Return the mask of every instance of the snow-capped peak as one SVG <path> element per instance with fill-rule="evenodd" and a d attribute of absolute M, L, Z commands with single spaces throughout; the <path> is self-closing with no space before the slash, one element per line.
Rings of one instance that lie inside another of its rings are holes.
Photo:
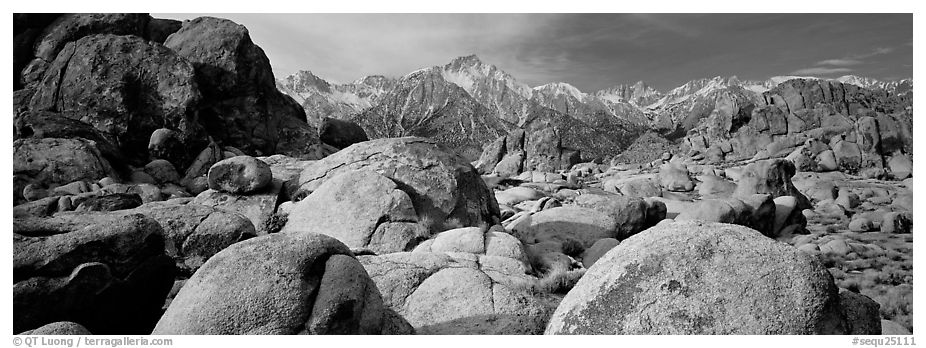
<path fill-rule="evenodd" d="M 547 93 L 551 93 L 555 96 L 561 95 L 565 95 L 573 97 L 583 102 L 587 96 L 587 95 L 575 87 L 570 84 L 563 82 L 554 82 L 532 88 L 536 91 Z"/>

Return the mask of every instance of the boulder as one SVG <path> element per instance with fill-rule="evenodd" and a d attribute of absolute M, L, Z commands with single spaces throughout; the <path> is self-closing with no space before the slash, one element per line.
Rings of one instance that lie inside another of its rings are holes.
<path fill-rule="evenodd" d="M 869 297 L 844 289 L 840 289 L 839 294 L 841 307 L 844 309 L 847 325 L 849 330 L 848 334 L 855 335 L 882 335 L 882 330 L 880 310 L 880 305 Z"/>
<path fill-rule="evenodd" d="M 525 201 L 541 199 L 546 196 L 543 192 L 532 188 L 519 186 L 520 187 L 515 187 L 496 193 L 495 197 L 498 204 L 512 206 Z"/>
<path fill-rule="evenodd" d="M 839 169 L 838 163 L 835 156 L 834 151 L 830 150 L 826 150 L 818 154 L 815 159 L 817 166 L 818 171 L 826 172 L 827 171 L 833 171 Z"/>
<path fill-rule="evenodd" d="M 249 156 L 238 156 L 222 160 L 212 165 L 208 172 L 208 178 L 209 188 L 223 192 L 235 194 L 247 194 L 257 192 L 267 187 L 272 181 L 272 172 L 268 164 L 253 157 Z"/>
<path fill-rule="evenodd" d="M 651 197 L 661 197 L 663 193 L 662 188 L 655 182 L 651 179 L 647 178 L 642 178 L 638 179 L 632 179 L 621 182 L 617 187 L 618 192 L 626 196 L 646 198 Z"/>
<path fill-rule="evenodd" d="M 112 194 L 97 196 L 93 196 L 88 198 L 78 205 L 75 211 L 78 212 L 87 212 L 96 211 L 103 212 L 121 210 L 134 208 L 142 205 L 142 199 L 138 194 L 126 193 L 116 193 Z"/>
<path fill-rule="evenodd" d="M 894 179 L 899 180 L 903 180 L 911 176 L 913 169 L 913 162 L 909 155 L 903 154 L 898 153 L 891 157 L 888 163 L 890 170 L 893 175 Z"/>
<path fill-rule="evenodd" d="M 847 331 L 839 303 L 839 295 L 831 275 L 817 258 L 785 244 L 770 239 L 751 229 L 734 225 L 688 221 L 661 224 L 624 241 L 596 262 L 565 297 L 553 315 L 546 329 L 545 334 L 843 334 Z"/>
<path fill-rule="evenodd" d="M 13 332 L 19 332 L 62 320 L 78 321 L 92 332 L 99 334 L 148 334 L 161 313 L 161 308 L 175 276 L 174 265 L 165 254 L 163 231 L 155 220 L 140 214 L 96 213 L 62 213 L 50 218 L 15 219 L 13 226 Z"/>
<path fill-rule="evenodd" d="M 442 230 L 440 226 L 450 222 L 457 227 L 491 225 L 498 222 L 500 214 L 497 203 L 482 179 L 471 165 L 434 141 L 425 138 L 406 137 L 378 139 L 356 144 L 316 162 L 301 173 L 297 181 L 296 189 L 289 196 L 298 200 L 319 188 L 327 181 L 345 172 L 362 169 L 376 172 L 387 178 L 410 197 L 417 220 L 435 226 L 434 230 Z"/>
<path fill-rule="evenodd" d="M 555 241 L 559 242 L 576 241 L 586 248 L 590 247 L 598 240 L 604 238 L 617 238 L 618 223 L 610 214 L 595 209 L 571 206 L 565 206 L 546 210 L 532 215 L 529 224 L 524 232 L 516 236 L 526 243 L 531 244 L 547 241 Z"/>
<path fill-rule="evenodd" d="M 773 198 L 784 196 L 794 196 L 797 200 L 797 204 L 796 208 L 799 210 L 808 209 L 812 207 L 810 202 L 794 185 L 791 180 L 795 173 L 795 167 L 791 161 L 780 159 L 758 161 L 750 164 L 745 167 L 739 178 L 734 196 L 740 197 L 759 193 L 772 195 Z"/>
<path fill-rule="evenodd" d="M 21 335 L 92 335 L 92 333 L 80 324 L 68 321 L 60 321 L 48 324 L 47 324 L 35 329 L 22 332 Z"/>
<path fill-rule="evenodd" d="M 585 268 L 590 268 L 595 262 L 620 243 L 617 239 L 611 238 L 604 238 L 597 241 L 582 254 L 582 263 Z"/>
<path fill-rule="evenodd" d="M 318 234 L 306 233 L 302 234 L 274 234 L 257 237 L 234 245 L 216 254 L 185 283 L 153 330 L 154 335 L 197 334 L 201 335 L 242 334 L 378 334 L 382 332 L 384 317 L 382 297 L 365 270 L 345 246 L 333 238 Z"/>
<path fill-rule="evenodd" d="M 832 145 L 832 149 L 839 169 L 846 172 L 855 172 L 859 170 L 862 162 L 862 154 L 859 145 L 853 142 L 849 142 L 844 140 L 839 140 Z"/>
<path fill-rule="evenodd" d="M 715 198 L 728 197 L 735 191 L 737 185 L 731 181 L 725 179 L 715 175 L 703 175 L 698 177 L 699 182 L 697 185 L 698 193 L 703 197 L 711 197 Z"/>
<path fill-rule="evenodd" d="M 616 223 L 617 229 L 612 237 L 621 240 L 625 239 L 652 226 L 657 222 L 665 218 L 664 210 L 660 216 L 660 209 L 650 209 L 651 205 L 648 205 L 644 199 L 628 196 L 587 194 L 578 196 L 574 201 L 577 206 L 594 209 L 609 215 Z"/>
<path fill-rule="evenodd" d="M 51 187 L 78 181 L 95 181 L 107 176 L 117 176 L 109 162 L 102 157 L 94 142 L 82 139 L 37 138 L 28 138 L 13 141 L 14 202 L 22 198 L 23 188 L 29 184 L 34 184 L 40 187 Z"/>
<path fill-rule="evenodd" d="M 881 232 L 886 233 L 911 233 L 913 224 L 912 219 L 912 214 L 905 212 L 891 212 L 884 214 L 881 224 Z"/>
<path fill-rule="evenodd" d="M 679 192 L 688 192 L 694 190 L 694 183 L 689 176 L 688 169 L 682 164 L 669 162 L 661 166 L 659 172 L 659 181 L 661 185 L 665 190 Z"/>
<path fill-rule="evenodd" d="M 55 196 L 51 197 L 47 197 L 38 199 L 25 203 L 17 205 L 13 207 L 13 218 L 36 216 L 34 217 L 49 216 L 59 210 L 59 204 L 60 198 Z"/>
<path fill-rule="evenodd" d="M 506 152 L 506 136 L 501 136 L 491 143 L 485 146 L 479 158 L 474 166 L 480 174 L 488 174 L 493 172 L 496 166 L 502 159 Z"/>
<path fill-rule="evenodd" d="M 685 210 L 675 217 L 675 221 L 683 221 L 694 220 L 708 222 L 735 223 L 739 213 L 726 201 L 710 199 L 699 201 Z"/>
<path fill-rule="evenodd" d="M 523 246 L 519 240 L 508 233 L 496 231 L 484 231 L 478 227 L 465 227 L 441 232 L 435 235 L 430 239 L 420 244 L 412 251 L 418 253 L 424 252 L 445 253 L 469 253 L 510 258 L 524 262 L 528 262 Z"/>
<path fill-rule="evenodd" d="M 175 183 L 180 183 L 180 176 L 172 163 L 166 160 L 160 159 L 155 159 L 147 164 L 145 167 L 145 172 L 156 180 L 158 184 Z"/>
<path fill-rule="evenodd" d="M 524 144 L 525 158 L 523 166 L 523 171 L 532 171 L 551 172 L 567 169 L 579 161 L 572 161 L 566 160 L 564 154 L 566 150 L 562 145 L 562 141 L 561 137 L 553 127 L 538 127 L 538 128 L 526 133 L 526 140 Z"/>
<path fill-rule="evenodd" d="M 246 28 L 229 20 L 210 17 L 200 17 L 193 20 L 183 22 L 182 27 L 165 40 L 164 45 L 191 63 L 195 70 L 197 84 L 203 96 L 199 112 L 208 133 L 219 142 L 238 148 L 249 154 L 264 155 L 279 153 L 298 156 L 310 153 L 312 146 L 317 144 L 317 132 L 306 123 L 305 112 L 296 101 L 278 91 L 269 61 L 262 49 L 253 43 Z"/>
<path fill-rule="evenodd" d="M 333 175 L 307 197 L 295 203 L 281 232 L 288 233 L 320 233 L 333 237 L 352 248 L 366 248 L 378 253 L 385 253 L 411 250 L 417 243 L 431 235 L 431 226 L 424 223 L 443 223 L 443 221 L 424 221 L 420 220 L 409 194 L 388 178 L 368 169 L 348 172 L 340 172 Z"/>
<path fill-rule="evenodd" d="M 492 172 L 497 174 L 501 177 L 512 177 L 522 172 L 525 155 L 520 152 L 519 153 L 507 154 L 497 163 Z"/>
<path fill-rule="evenodd" d="M 856 218 L 851 220 L 848 226 L 849 230 L 855 232 L 868 232 L 874 230 L 874 225 L 870 219 L 864 218 Z"/>
<path fill-rule="evenodd" d="M 838 239 L 833 239 L 819 246 L 821 253 L 834 255 L 841 256 L 845 256 L 853 251 L 845 239 L 837 238 Z"/>
<path fill-rule="evenodd" d="M 232 194 L 209 189 L 197 195 L 190 203 L 202 205 L 236 213 L 248 219 L 253 226 L 257 235 L 262 235 L 270 233 L 271 221 L 274 215 L 279 199 L 279 186 L 266 192 L 256 193 L 245 195 Z"/>
<path fill-rule="evenodd" d="M 143 205 L 137 208 L 125 211 L 125 213 L 139 213 L 155 219 L 161 226 L 164 232 L 166 254 L 174 260 L 179 270 L 186 274 L 192 274 L 207 260 L 215 254 L 234 243 L 254 237 L 256 233 L 255 228 L 246 217 L 236 213 L 196 204 L 178 204 L 167 202 L 157 202 Z"/>
<path fill-rule="evenodd" d="M 192 64 L 169 49 L 139 37 L 104 34 L 87 36 L 66 45 L 50 65 L 30 102 L 31 109 L 60 112 L 64 115 L 75 115 L 101 132 L 114 135 L 123 153 L 131 156 L 130 160 L 139 165 L 148 162 L 147 149 L 152 132 L 160 128 L 175 129 L 186 148 L 198 148 L 205 144 L 205 137 L 194 110 L 200 98 Z"/>
<path fill-rule="evenodd" d="M 35 42 L 35 57 L 50 62 L 54 59 L 67 43 L 76 41 L 85 36 L 99 34 L 132 35 L 143 37 L 145 29 L 151 18 L 148 14 L 93 13 L 83 13 L 79 14 L 66 14 L 59 17 L 53 22 L 48 25 L 42 35 Z"/>
<path fill-rule="evenodd" d="M 739 198 L 748 208 L 748 213 L 750 217 L 749 223 L 745 225 L 758 231 L 764 235 L 775 238 L 780 230 L 775 228 L 777 209 L 777 203 L 772 199 L 771 195 L 765 194 L 754 194 L 754 195 Z"/>
<path fill-rule="evenodd" d="M 397 253 L 375 256 L 358 256 L 360 261 L 382 293 L 384 304 L 408 322 L 420 334 L 540 334 L 552 308 L 524 289 L 537 279 L 524 274 L 527 270 L 520 261 L 503 257 L 481 256 L 467 254 L 417 253 Z"/>
<path fill-rule="evenodd" d="M 348 121 L 328 117 L 324 117 L 318 129 L 319 135 L 319 139 L 322 143 L 330 145 L 338 149 L 342 149 L 356 143 L 368 141 L 369 139 L 364 131 L 358 124 Z"/>
<path fill-rule="evenodd" d="M 118 170 L 126 169 L 121 165 L 126 161 L 120 150 L 116 145 L 116 139 L 108 134 L 99 131 L 91 125 L 79 120 L 80 116 L 78 113 L 62 113 L 42 111 L 24 111 L 16 114 L 14 121 L 14 139 L 27 138 L 48 138 L 71 139 L 81 138 L 93 142 L 100 154 L 105 159 Z"/>

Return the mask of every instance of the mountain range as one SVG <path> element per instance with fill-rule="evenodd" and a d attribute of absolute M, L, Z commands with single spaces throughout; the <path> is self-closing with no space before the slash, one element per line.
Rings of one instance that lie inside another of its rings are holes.
<path fill-rule="evenodd" d="M 736 76 L 695 79 L 663 93 L 641 81 L 587 93 L 565 82 L 557 82 L 531 87 L 493 65 L 485 63 L 474 55 L 455 58 L 446 65 L 423 68 L 397 78 L 374 75 L 344 84 L 331 83 L 309 71 L 302 71 L 278 80 L 277 89 L 291 96 L 305 109 L 308 122 L 316 125 L 324 116 L 358 122 L 371 137 L 428 136 L 457 149 L 468 158 L 476 156 L 483 145 L 515 128 L 554 127 L 566 147 L 578 149 L 588 158 L 613 156 L 619 153 L 643 132 L 654 130 L 672 139 L 683 135 L 714 111 L 749 113 L 752 105 L 763 105 L 763 93 L 788 80 L 820 78 L 797 76 L 777 76 L 764 80 L 740 80 Z M 912 80 L 885 81 L 850 75 L 831 80 L 883 92 L 893 96 L 912 93 Z"/>

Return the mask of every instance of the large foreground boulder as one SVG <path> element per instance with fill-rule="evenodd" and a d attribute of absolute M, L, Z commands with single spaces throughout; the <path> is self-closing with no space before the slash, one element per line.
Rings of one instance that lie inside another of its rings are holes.
<path fill-rule="evenodd" d="M 137 164 L 148 163 L 147 148 L 150 134 L 158 128 L 170 128 L 178 131 L 182 142 L 190 148 L 201 148 L 207 141 L 194 111 L 200 99 L 192 64 L 167 48 L 136 36 L 121 36 L 105 34 L 87 36 L 66 45 L 51 64 L 37 88 L 30 104 L 33 110 L 44 110 L 60 112 L 64 115 L 74 115 L 104 133 L 113 134 L 124 154 L 133 154 Z"/>
<path fill-rule="evenodd" d="M 409 196 L 419 221 L 434 231 L 443 231 L 446 224 L 455 227 L 477 226 L 482 224 L 491 225 L 497 223 L 500 215 L 498 205 L 491 192 L 472 166 L 463 159 L 430 139 L 411 137 L 378 139 L 356 144 L 314 163 L 300 174 L 295 191 L 289 196 L 299 199 L 318 189 L 327 181 L 345 172 L 357 170 L 366 170 L 376 172 L 394 182 L 397 187 Z"/>
<path fill-rule="evenodd" d="M 547 334 L 846 334 L 845 319 L 840 307 L 838 292 L 831 275 L 819 260 L 788 245 L 770 239 L 751 229 L 730 224 L 691 222 L 662 223 L 624 241 L 596 262 L 563 300 L 554 314 L 546 330 Z"/>
<path fill-rule="evenodd" d="M 13 251 L 13 332 L 20 332 L 58 321 L 76 321 L 95 334 L 148 334 L 161 314 L 161 308 L 175 277 L 174 263 L 165 255 L 163 231 L 155 220 L 140 214 L 92 213 L 79 214 L 67 213 L 48 219 L 35 218 L 14 220 Z"/>
<path fill-rule="evenodd" d="M 183 286 L 155 327 L 153 334 L 197 334 L 201 335 L 234 334 L 380 334 L 384 320 L 383 302 L 378 290 L 360 264 L 343 244 L 328 236 L 306 233 L 302 234 L 271 234 L 244 241 L 222 251 L 209 260 Z"/>
<path fill-rule="evenodd" d="M 202 17 L 189 21 L 184 21 L 181 29 L 169 36 L 163 44 L 194 65 L 197 83 L 203 95 L 200 111 L 202 121 L 209 134 L 224 145 L 234 146 L 251 155 L 267 155 L 277 153 L 300 155 L 306 152 L 306 148 L 317 143 L 317 132 L 306 123 L 304 111 L 296 101 L 277 90 L 269 60 L 261 48 L 253 43 L 246 28 L 229 20 L 210 17 Z"/>

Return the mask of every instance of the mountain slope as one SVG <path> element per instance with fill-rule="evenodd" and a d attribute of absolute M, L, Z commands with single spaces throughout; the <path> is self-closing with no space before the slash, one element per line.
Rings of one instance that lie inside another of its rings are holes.
<path fill-rule="evenodd" d="M 458 149 L 460 153 L 468 157 L 478 156 L 482 146 L 512 129 L 516 126 L 501 119 L 493 111 L 482 105 L 461 87 L 446 80 L 439 68 L 429 68 L 414 72 L 400 79 L 392 89 L 379 97 L 377 105 L 347 118 L 361 125 L 371 138 L 414 136 L 430 137 L 445 145 Z"/>

